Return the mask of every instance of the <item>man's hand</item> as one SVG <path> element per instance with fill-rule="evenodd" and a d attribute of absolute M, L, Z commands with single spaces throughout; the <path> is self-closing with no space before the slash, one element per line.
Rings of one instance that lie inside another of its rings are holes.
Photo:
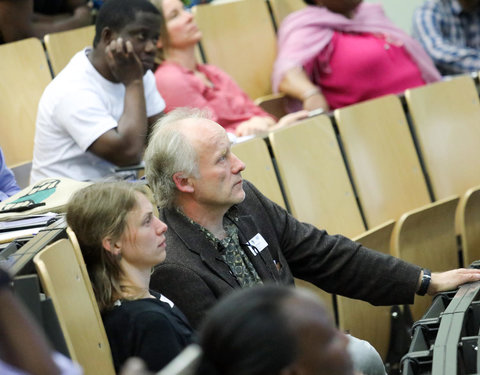
<path fill-rule="evenodd" d="M 132 43 L 129 40 L 125 41 L 121 38 L 111 41 L 107 46 L 105 50 L 107 62 L 113 75 L 118 82 L 122 83 L 126 86 L 136 80 L 142 80 L 144 73 L 143 66 L 139 58 L 134 51 Z"/>
<path fill-rule="evenodd" d="M 439 273 L 432 273 L 431 280 L 430 284 L 427 291 L 428 295 L 434 295 L 440 292 L 452 290 L 456 289 L 460 285 L 470 282 L 480 281 L 480 269 L 466 268 L 461 268 Z"/>

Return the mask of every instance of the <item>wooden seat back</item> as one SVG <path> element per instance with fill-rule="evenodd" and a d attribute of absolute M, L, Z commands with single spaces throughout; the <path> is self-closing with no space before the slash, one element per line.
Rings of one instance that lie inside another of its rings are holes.
<path fill-rule="evenodd" d="M 396 220 L 403 213 L 431 202 L 426 182 L 402 106 L 399 97 L 392 95 L 382 97 L 343 108 L 335 111 L 335 116 L 348 163 L 368 227 L 376 226 L 390 219 Z"/>

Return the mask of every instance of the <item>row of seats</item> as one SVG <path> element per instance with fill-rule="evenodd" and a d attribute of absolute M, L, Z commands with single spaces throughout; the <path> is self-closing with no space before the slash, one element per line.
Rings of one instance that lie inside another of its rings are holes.
<path fill-rule="evenodd" d="M 205 62 L 213 64 L 228 72 L 245 92 L 253 99 L 271 94 L 272 90 L 270 79 L 276 54 L 276 29 L 286 15 L 305 6 L 304 0 L 238 0 L 229 2 L 213 3 L 197 6 L 192 9 L 197 24 L 202 33 L 201 47 L 204 53 Z"/>
<path fill-rule="evenodd" d="M 474 81 L 470 76 L 462 76 L 451 80 L 409 90 L 405 94 L 405 104 L 400 97 L 391 95 L 337 110 L 331 116 L 323 115 L 305 120 L 296 125 L 270 133 L 266 139 L 258 138 L 235 145 L 232 150 L 248 165 L 243 176 L 252 181 L 270 198 L 290 211 L 298 219 L 311 223 L 332 233 L 339 233 L 353 238 L 367 246 L 437 271 L 452 269 L 480 258 L 480 216 L 479 212 L 480 180 L 480 158 L 478 145 L 480 141 L 480 103 Z M 385 358 L 388 348 L 390 325 L 389 308 L 377 308 L 365 303 L 336 297 L 337 314 L 339 326 L 357 336 L 371 341 Z M 418 298 L 411 310 L 417 321 L 431 304 L 431 298 Z M 461 234 L 463 250 L 459 260 L 457 234 Z"/>
<path fill-rule="evenodd" d="M 291 212 L 301 219 L 315 224 L 330 231 L 355 236 L 389 219 L 397 220 L 402 213 L 430 202 L 454 194 L 460 196 L 469 187 L 479 184 L 477 159 L 478 127 L 475 120 L 479 118 L 478 95 L 473 80 L 467 76 L 405 92 L 408 105 L 406 113 L 398 96 L 389 96 L 336 111 L 332 120 L 325 116 L 310 120 L 316 126 L 305 126 L 311 133 L 304 136 L 306 143 L 293 149 L 290 155 L 275 154 L 284 180 L 283 184 Z M 13 70 L 20 65 L 23 76 L 7 75 L 3 81 L 11 92 L 2 103 L 2 128 L 5 132 L 0 141 L 7 157 L 24 157 L 20 161 L 31 161 L 36 103 L 28 102 L 34 96 L 40 97 L 42 91 L 35 86 L 35 82 L 45 86 L 50 78 L 44 52 L 38 40 L 31 39 L 0 47 L 4 58 L 0 62 Z M 281 134 L 285 134 L 284 143 L 293 147 L 291 129 L 271 135 L 272 144 L 281 144 Z M 295 169 L 306 160 L 321 160 L 309 170 Z M 312 189 L 299 183 L 303 172 L 308 180 L 318 179 Z M 248 173 L 258 161 L 255 151 L 256 159 L 248 162 L 247 177 L 258 183 L 262 178 L 250 178 Z M 345 211 L 342 206 L 355 207 L 358 198 L 361 210 Z M 465 246 L 466 264 L 478 257 L 470 256 Z M 331 204 L 312 211 L 322 200 Z M 29 51 L 23 58 L 19 50 L 20 45 Z M 331 198 L 343 191 L 343 199 L 339 201 Z M 286 165 L 293 165 L 293 172 L 287 172 Z M 29 87 L 18 83 L 28 79 Z M 291 197 L 305 197 L 302 202 Z M 337 168 L 329 168 L 329 164 L 341 166 Z M 416 152 L 416 147 L 422 147 L 420 154 Z M 339 180 L 346 189 L 339 188 Z M 24 126 L 28 121 L 30 128 Z"/>
<path fill-rule="evenodd" d="M 236 150 L 248 165 L 245 176 L 266 192 L 277 190 L 270 197 L 286 207 L 299 219 L 313 223 L 329 231 L 354 237 L 367 246 L 400 256 L 400 251 L 389 245 L 392 232 L 400 237 L 401 215 L 410 210 L 430 204 L 432 209 L 409 213 L 411 230 L 418 230 L 432 221 L 423 218 L 424 211 L 440 218 L 451 217 L 452 208 L 467 188 L 478 184 L 477 155 L 468 154 L 477 142 L 478 97 L 473 81 L 467 76 L 458 79 L 408 91 L 405 95 L 408 105 L 406 113 L 399 98 L 391 96 L 335 111 L 334 118 L 324 116 L 311 119 L 297 126 L 274 133 L 267 139 L 274 154 L 266 153 L 269 161 L 278 163 L 278 173 L 272 181 L 267 178 L 267 170 L 274 171 L 273 165 L 255 173 L 256 168 L 262 166 L 259 149 L 266 146 L 265 142 L 251 141 L 258 150 L 242 155 L 240 149 L 248 143 L 237 145 Z M 204 35 L 202 45 L 206 60 L 229 72 L 253 98 L 270 92 L 270 74 L 275 54 L 275 36 L 268 6 L 274 10 L 282 4 L 288 5 L 286 0 L 273 1 L 244 0 L 196 7 L 194 14 Z M 10 166 L 31 161 L 35 116 L 39 97 L 51 78 L 46 57 L 39 40 L 30 39 L 0 47 L 2 80 L 3 99 L 0 109 L 4 115 L 0 121 L 4 134 L 0 140 Z M 389 310 L 384 308 L 374 310 L 383 318 L 375 320 L 368 308 L 364 315 L 369 318 L 361 327 L 353 327 L 364 308 L 342 309 L 342 305 L 359 302 L 338 298 L 337 302 L 340 327 L 373 342 L 384 356 L 388 339 Z M 441 252 L 444 247 L 426 242 L 451 237 L 449 230 L 443 229 L 443 236 L 411 237 L 412 246 L 411 259 L 406 252 L 401 257 L 437 270 L 456 267 L 458 258 L 430 252 L 430 259 L 419 259 L 419 249 L 433 249 Z M 49 53 L 52 69 L 58 74 L 62 63 L 56 64 L 52 47 Z M 60 42 L 58 51 L 66 51 L 74 43 Z M 384 340 L 368 339 L 372 332 L 377 332 Z M 430 128 L 416 125 L 431 119 Z M 444 240 L 445 248 L 451 249 L 457 245 Z M 470 259 L 464 243 L 465 264 Z M 438 260 L 445 260 L 445 266 L 431 263 Z M 297 129 L 305 129 L 303 137 L 295 133 Z M 246 72 L 245 76 L 234 73 L 241 68 Z M 46 49 L 54 38 L 45 38 Z M 348 310 L 355 312 L 348 323 Z M 93 39 L 93 29 L 89 30 L 88 40 Z M 72 54 L 83 47 L 72 47 Z M 282 151 L 282 146 L 291 148 L 288 152 Z M 221 15 L 228 8 L 230 16 Z M 378 225 L 382 228 L 364 232 Z M 422 95 L 431 93 L 430 100 Z M 358 333 L 357 329 L 363 329 L 366 334 Z M 447 212 L 438 213 L 443 206 Z M 419 308 L 417 315 L 425 308 Z"/>
<path fill-rule="evenodd" d="M 0 104 L 2 137 L 0 143 L 5 155 L 7 165 L 13 169 L 21 187 L 27 186 L 33 151 L 34 128 L 39 99 L 45 88 L 55 75 L 59 73 L 75 53 L 92 43 L 95 31 L 93 25 L 82 28 L 46 35 L 44 39 L 45 51 L 40 40 L 32 38 L 0 46 L 0 94 L 3 98 Z M 243 89 L 253 98 L 271 93 L 270 76 L 276 51 L 275 27 L 287 14 L 304 6 L 303 0 L 238 0 L 233 2 L 207 4 L 198 6 L 193 9 L 197 21 L 203 33 L 202 43 L 204 60 L 220 67 L 232 75 Z"/>

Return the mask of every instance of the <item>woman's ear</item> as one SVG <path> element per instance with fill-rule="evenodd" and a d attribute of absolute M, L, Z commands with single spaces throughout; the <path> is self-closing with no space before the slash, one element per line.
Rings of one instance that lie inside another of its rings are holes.
<path fill-rule="evenodd" d="M 182 192 L 190 193 L 194 192 L 194 188 L 190 178 L 184 176 L 183 172 L 176 172 L 173 176 L 173 180 L 178 190 Z"/>
<path fill-rule="evenodd" d="M 105 250 L 108 251 L 114 255 L 118 255 L 116 254 L 120 253 L 120 242 L 118 241 L 114 242 L 110 236 L 106 237 L 102 240 L 102 245 Z"/>

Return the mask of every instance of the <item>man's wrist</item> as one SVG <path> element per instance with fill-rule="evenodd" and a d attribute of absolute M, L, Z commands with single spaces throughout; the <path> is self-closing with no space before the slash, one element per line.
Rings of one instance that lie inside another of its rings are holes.
<path fill-rule="evenodd" d="M 422 269 L 422 274 L 420 282 L 420 284 L 416 293 L 416 294 L 420 296 L 424 296 L 427 292 L 431 282 L 431 271 L 427 269 Z"/>

